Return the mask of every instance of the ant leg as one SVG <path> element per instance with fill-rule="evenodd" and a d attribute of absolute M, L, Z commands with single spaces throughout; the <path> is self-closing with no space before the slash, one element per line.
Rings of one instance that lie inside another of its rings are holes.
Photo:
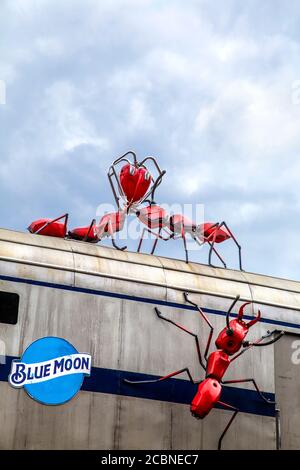
<path fill-rule="evenodd" d="M 184 228 L 183 226 L 182 228 L 181 235 L 183 240 L 184 246 L 185 251 L 186 263 L 189 263 L 188 254 L 186 239 Z"/>
<path fill-rule="evenodd" d="M 88 241 L 89 235 L 96 222 L 96 219 L 93 219 L 91 223 L 87 232 L 82 241 L 86 241 L 84 242 Z"/>
<path fill-rule="evenodd" d="M 142 233 L 141 240 L 140 240 L 137 252 L 140 250 L 144 235 L 145 232 L 147 232 L 155 236 L 156 238 L 155 243 L 157 244 L 158 239 L 163 239 L 161 240 L 167 241 L 172 238 L 173 238 L 173 234 L 165 238 L 160 234 L 161 230 L 161 228 L 158 233 L 157 233 L 146 227 L 147 228 L 144 228 Z M 154 248 L 152 248 L 151 254 L 153 254 L 156 246 L 155 244 Z"/>
<path fill-rule="evenodd" d="M 217 234 L 217 230 L 219 227 L 219 223 L 214 223 L 216 224 L 211 225 L 210 229 L 215 229 L 211 234 L 206 237 L 205 237 L 203 233 L 202 241 L 198 240 L 197 236 L 193 235 L 192 236 L 196 243 L 201 247 L 204 243 L 208 243 L 210 245 L 209 256 L 209 260 L 208 258 L 209 264 L 210 266 L 215 267 L 211 262 L 212 253 L 213 251 L 220 260 L 225 268 L 227 267 L 226 264 L 221 256 L 215 248 L 214 246 Z"/>
<path fill-rule="evenodd" d="M 112 236 L 111 238 L 112 244 L 114 247 L 116 249 L 120 251 L 123 251 L 127 249 L 127 246 L 119 247 L 116 243 L 114 237 Z"/>
<path fill-rule="evenodd" d="M 214 246 L 217 234 L 217 232 L 219 228 L 219 223 L 214 224 L 216 225 L 210 227 L 215 229 L 212 236 L 212 242 L 208 244 L 210 244 L 209 256 L 208 261 L 209 265 L 212 266 L 211 260 L 212 256 L 212 252 L 214 251 Z"/>
<path fill-rule="evenodd" d="M 279 340 L 283 335 L 285 331 L 271 330 L 273 331 L 268 331 L 266 335 L 264 335 L 256 341 L 252 342 L 245 341 L 243 344 L 244 349 L 231 358 L 231 362 L 232 362 L 253 347 L 262 347 L 267 346 L 273 344 Z M 272 336 L 274 334 L 278 335 L 274 336 L 271 340 L 263 342 L 263 340 Z"/>
<path fill-rule="evenodd" d="M 196 307 L 199 312 L 201 316 L 210 328 L 210 331 L 206 347 L 204 355 L 205 360 L 207 361 L 207 357 L 211 342 L 214 330 L 214 328 L 201 308 L 195 303 L 189 300 L 188 296 L 189 294 L 185 292 L 184 293 L 184 297 L 185 301 Z"/>
<path fill-rule="evenodd" d="M 237 245 L 239 254 L 239 266 L 241 271 L 243 271 L 242 264 L 241 246 L 238 242 L 237 240 L 230 229 L 229 228 L 225 221 L 223 221 L 220 225 L 219 229 L 220 228 L 223 226 L 225 226 L 226 229 L 236 245 Z"/>
<path fill-rule="evenodd" d="M 232 423 L 239 411 L 239 409 L 223 402 L 219 401 L 217 403 L 229 409 L 234 411 L 234 413 L 230 419 L 224 430 L 219 439 L 218 444 L 218 450 L 221 450 L 222 442 L 222 441 L 226 434 Z"/>
<path fill-rule="evenodd" d="M 139 163 L 139 167 L 140 166 L 144 165 L 147 160 L 149 160 L 153 162 L 158 172 L 159 176 L 158 178 L 162 179 L 163 174 L 167 173 L 166 172 L 165 170 L 162 171 L 159 166 L 156 160 L 153 156 L 147 156 Z"/>
<path fill-rule="evenodd" d="M 192 234 L 192 237 L 194 240 L 200 247 L 204 245 L 203 244 L 207 242 L 210 246 L 212 250 L 216 255 L 222 263 L 225 269 L 227 267 L 225 262 L 221 256 L 216 249 L 212 246 L 212 242 L 210 241 L 210 237 L 204 237 L 203 241 L 199 241 L 195 235 L 193 236 Z M 212 263 L 211 266 L 213 266 Z"/>
<path fill-rule="evenodd" d="M 194 240 L 200 247 L 204 245 L 204 243 L 208 240 L 204 239 L 203 241 L 198 240 L 197 236 L 192 234 L 191 235 Z"/>
<path fill-rule="evenodd" d="M 243 346 L 247 349 L 254 346 L 255 347 L 260 347 L 267 346 L 273 344 L 279 340 L 285 333 L 282 329 L 281 331 L 275 330 L 271 330 L 273 331 L 268 331 L 266 335 L 264 335 L 256 341 L 252 342 L 249 342 L 245 341 Z M 277 335 L 273 337 L 273 339 L 263 342 L 261 342 L 265 339 L 270 337 L 274 335 L 275 334 Z"/>
<path fill-rule="evenodd" d="M 101 220 L 100 223 L 97 225 L 96 223 L 96 232 L 98 240 L 99 241 L 101 241 L 103 237 L 105 232 L 105 228 L 106 224 L 104 225 L 102 224 L 101 226 Z"/>
<path fill-rule="evenodd" d="M 142 381 L 132 381 L 128 379 L 123 379 L 124 382 L 132 384 L 142 384 L 157 383 L 165 380 L 180 374 L 184 372 L 186 372 L 190 380 L 194 385 L 197 384 L 201 383 L 201 381 L 194 381 L 190 372 L 188 368 L 184 368 L 180 370 L 169 374 L 165 376 L 161 377 L 157 379 L 153 379 Z"/>
<path fill-rule="evenodd" d="M 145 230 L 146 231 L 149 229 L 145 228 L 144 228 L 140 239 L 138 247 L 137 252 L 141 252 L 140 251 L 144 237 Z"/>
<path fill-rule="evenodd" d="M 271 404 L 276 404 L 276 402 L 271 400 L 267 399 L 260 390 L 256 382 L 253 378 L 248 378 L 246 379 L 241 379 L 225 381 L 221 381 L 222 384 L 234 384 L 241 383 L 252 382 L 256 390 L 260 396 L 266 403 Z"/>
<path fill-rule="evenodd" d="M 202 368 L 206 371 L 206 367 L 203 361 L 201 353 L 199 341 L 198 336 L 194 333 L 190 331 L 186 328 L 175 322 L 174 321 L 163 316 L 160 311 L 157 307 L 155 307 L 155 311 L 158 317 L 172 324 L 178 328 L 184 331 L 190 335 L 194 337 L 196 345 L 199 362 Z"/>
<path fill-rule="evenodd" d="M 152 256 L 153 255 L 155 251 L 159 238 L 159 237 L 161 233 L 161 228 L 160 226 L 158 233 L 158 237 L 156 237 L 156 241 L 155 239 L 151 252 Z"/>
<path fill-rule="evenodd" d="M 210 246 L 212 250 L 216 255 L 222 263 L 225 269 L 227 266 L 225 262 L 221 256 L 218 252 L 214 247 L 210 241 L 208 241 L 208 243 Z"/>
<path fill-rule="evenodd" d="M 67 232 L 67 226 L 69 214 L 67 213 L 63 216 L 65 218 L 64 231 L 66 235 Z"/>
<path fill-rule="evenodd" d="M 154 180 L 153 186 L 149 195 L 150 197 L 151 195 L 151 203 L 154 204 L 154 200 L 155 192 L 157 188 L 161 183 L 162 179 L 166 172 L 166 170 L 163 170 L 159 175 L 155 181 Z"/>
<path fill-rule="evenodd" d="M 117 184 L 118 190 L 120 195 L 123 195 L 123 191 L 120 184 L 117 174 L 113 165 L 112 165 L 109 170 L 107 174 L 109 181 L 113 194 L 115 200 L 119 211 L 120 209 L 121 211 L 120 198 L 117 193 L 114 185 L 113 178 L 115 179 Z"/>
<path fill-rule="evenodd" d="M 65 219 L 64 228 L 65 235 L 66 235 L 67 227 L 68 218 L 69 216 L 67 212 L 66 214 L 65 214 L 61 216 L 51 220 L 47 222 L 35 232 L 32 233 L 37 234 L 38 234 L 44 229 L 50 225 L 62 219 Z"/>
<path fill-rule="evenodd" d="M 115 241 L 113 228 L 111 222 L 111 220 L 108 224 L 108 232 L 111 238 L 112 243 L 114 247 L 115 248 L 120 251 L 122 251 L 126 250 L 127 246 L 119 247 L 116 243 Z"/>
<path fill-rule="evenodd" d="M 197 244 L 201 247 L 202 246 L 207 242 L 210 246 L 210 249 L 215 253 L 222 263 L 225 268 L 226 268 L 226 265 L 224 261 L 217 251 L 214 247 L 212 243 L 210 241 L 208 237 L 203 239 L 203 241 L 199 241 L 197 238 L 197 237 L 192 235 L 192 237 Z M 214 265 L 210 264 L 210 266 L 215 267 Z"/>
<path fill-rule="evenodd" d="M 116 159 L 111 166 L 112 167 L 116 166 L 118 164 L 123 161 L 129 164 L 131 164 L 131 162 L 128 158 L 124 158 L 128 155 L 132 155 L 134 160 L 135 165 L 137 162 L 137 158 L 136 153 L 131 150 L 129 151 L 128 151 L 124 154 Z"/>

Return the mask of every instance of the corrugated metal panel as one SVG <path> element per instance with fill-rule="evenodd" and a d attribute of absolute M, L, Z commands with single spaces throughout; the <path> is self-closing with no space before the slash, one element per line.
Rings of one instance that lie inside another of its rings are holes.
<path fill-rule="evenodd" d="M 155 286 L 166 287 L 180 291 L 186 290 L 201 294 L 214 295 L 226 298 L 233 298 L 238 290 L 243 300 L 253 300 L 257 303 L 300 311 L 300 282 L 220 268 L 212 268 L 206 265 L 191 263 L 187 264 L 182 261 L 148 255 L 118 251 L 113 249 L 80 242 L 45 237 L 0 229 L 0 261 L 30 265 L 41 268 L 39 280 L 43 279 L 42 273 L 47 281 L 52 275 L 54 283 L 59 273 L 54 272 L 61 270 L 66 273 L 76 273 L 76 281 L 78 285 L 86 285 L 85 276 L 88 276 L 93 286 L 92 276 L 113 278 L 122 282 L 131 283 L 137 282 Z M 20 274 L 30 277 L 27 269 L 20 266 L 19 270 Z M 71 274 L 67 279 L 70 284 L 74 283 L 74 278 Z M 2 264 L 4 272 L 6 267 Z"/>

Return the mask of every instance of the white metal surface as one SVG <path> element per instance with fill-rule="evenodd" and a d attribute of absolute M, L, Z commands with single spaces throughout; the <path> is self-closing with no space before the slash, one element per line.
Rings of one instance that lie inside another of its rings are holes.
<path fill-rule="evenodd" d="M 184 308 L 183 291 L 189 291 L 193 300 L 203 307 L 219 312 L 226 311 L 234 297 L 239 293 L 242 300 L 253 300 L 255 309 L 261 308 L 264 320 L 250 331 L 249 339 L 257 338 L 268 329 L 283 329 L 296 333 L 300 324 L 300 283 L 244 272 L 212 268 L 208 266 L 135 253 L 121 252 L 104 247 L 5 230 L 0 230 L 0 290 L 16 292 L 21 296 L 18 325 L 0 325 L 0 339 L 4 341 L 7 356 L 20 356 L 31 342 L 43 336 L 60 336 L 71 342 L 79 351 L 92 353 L 94 367 L 161 375 L 189 366 L 195 378 L 203 377 L 192 338 L 156 317 L 153 307 L 160 302 L 163 313 L 198 333 L 203 348 L 208 332 L 196 312 Z M 202 422 L 191 417 L 188 405 L 99 393 L 82 391 L 70 403 L 56 407 L 45 407 L 30 399 L 23 390 L 12 390 L 6 382 L 0 382 L 0 423 L 5 432 L 0 432 L 0 448 L 146 448 L 168 449 L 173 448 L 216 448 L 218 436 L 231 416 L 231 411 L 215 410 Z M 275 423 L 273 418 L 241 412 L 224 440 L 224 448 L 275 448 Z M 226 375 L 226 380 L 254 376 L 262 390 L 274 393 L 274 348 L 270 347 L 250 350 L 233 364 Z M 211 313 L 209 317 L 217 332 L 226 325 L 224 315 Z M 254 388 L 246 384 L 242 388 Z"/>

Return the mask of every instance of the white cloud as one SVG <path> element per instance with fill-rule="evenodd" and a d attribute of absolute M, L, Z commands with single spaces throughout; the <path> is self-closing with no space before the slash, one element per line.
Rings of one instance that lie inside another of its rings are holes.
<path fill-rule="evenodd" d="M 60 39 L 53 37 L 38 37 L 36 40 L 36 47 L 39 52 L 47 56 L 53 57 L 58 56 L 62 56 L 64 53 L 64 47 Z"/>
<path fill-rule="evenodd" d="M 147 129 L 151 129 L 154 125 L 154 121 L 149 110 L 144 98 L 140 95 L 141 96 L 134 96 L 129 105 L 128 126 L 128 132 L 138 131 L 140 129 L 144 130 Z"/>

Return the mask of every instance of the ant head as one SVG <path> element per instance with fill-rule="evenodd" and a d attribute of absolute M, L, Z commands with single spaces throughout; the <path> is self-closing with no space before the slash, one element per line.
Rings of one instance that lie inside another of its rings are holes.
<path fill-rule="evenodd" d="M 237 319 L 229 321 L 230 313 L 233 307 L 239 298 L 238 295 L 228 311 L 226 317 L 226 326 L 220 333 L 217 338 L 215 343 L 217 348 L 221 349 L 229 355 L 235 354 L 241 347 L 250 327 L 259 321 L 261 317 L 260 310 L 255 318 L 247 323 L 243 319 L 244 307 L 252 302 L 247 302 L 240 307 Z"/>

